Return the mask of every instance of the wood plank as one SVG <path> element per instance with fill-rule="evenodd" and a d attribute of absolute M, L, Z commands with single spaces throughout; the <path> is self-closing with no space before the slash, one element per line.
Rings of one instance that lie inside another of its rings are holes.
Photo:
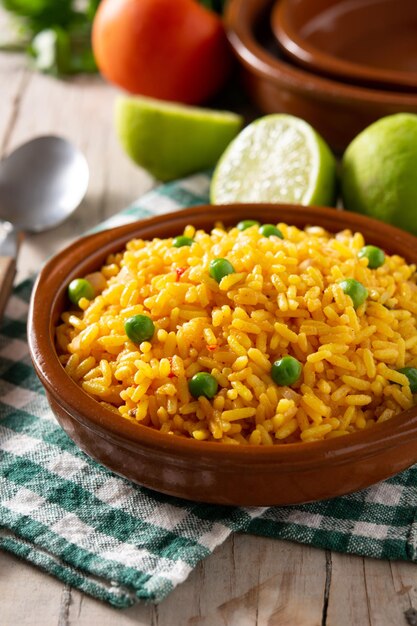
<path fill-rule="evenodd" d="M 192 572 L 187 580 L 173 591 L 162 603 L 155 607 L 148 607 L 141 604 L 116 614 L 118 626 L 127 626 L 131 623 L 156 626 L 252 626 L 321 626 L 326 573 L 325 552 L 316 549 L 281 541 L 246 535 L 237 535 L 230 538 Z M 110 625 L 114 616 L 104 605 L 72 589 L 72 602 L 70 606 L 69 621 L 73 626 L 87 626 L 91 624 Z"/>
<path fill-rule="evenodd" d="M 20 98 L 26 86 L 29 79 L 29 75 L 21 56 L 15 54 L 8 56 L 0 53 L 0 85 L 2 85 L 0 96 L 0 157 L 2 157 L 7 153 L 11 132 L 17 116 L 20 103 Z M 4 86 L 7 85 L 7 90 Z"/>
<path fill-rule="evenodd" d="M 406 611 L 417 607 L 417 572 L 416 565 L 412 563 L 392 562 L 333 553 L 332 558 L 332 572 L 327 614 L 327 626 L 348 626 L 359 624 L 363 626 L 386 626 L 407 624 L 405 616 Z"/>
<path fill-rule="evenodd" d="M 364 562 L 364 567 L 367 598 L 369 608 L 370 620 L 372 626 L 377 626 L 381 623 L 390 624 L 405 624 L 404 612 L 409 608 L 409 600 L 406 594 L 403 594 L 395 588 L 391 565 L 390 561 L 384 561 L 373 559 L 366 559 Z"/>
<path fill-rule="evenodd" d="M 0 156 L 1 159 L 7 151 L 11 132 L 18 114 L 20 98 L 29 80 L 29 72 L 25 61 L 22 55 L 0 53 Z M 0 10 L 0 30 L 4 27 L 4 21 L 2 13 Z"/>
<path fill-rule="evenodd" d="M 417 567 L 415 563 L 399 561 L 391 563 L 391 572 L 394 588 L 397 595 L 399 605 L 399 612 L 403 611 L 404 617 L 408 617 L 408 623 L 412 626 L 417 625 Z"/>
<path fill-rule="evenodd" d="M 7 144 L 7 152 L 35 136 L 47 134 L 59 134 L 71 140 L 86 156 L 90 170 L 90 181 L 86 198 L 71 218 L 53 230 L 39 234 L 27 234 L 22 245 L 16 281 L 21 280 L 39 269 L 47 257 L 67 245 L 80 234 L 121 210 L 152 187 L 156 183 L 148 173 L 131 162 L 122 150 L 116 137 L 113 125 L 113 110 L 117 90 L 104 82 L 101 78 L 80 76 L 66 81 L 22 70 L 26 81 L 14 81 L 8 92 L 9 96 L 0 108 L 0 119 L 10 119 L 6 128 L 0 128 L 0 139 Z M 4 73 L 0 77 L 7 84 L 10 72 L 14 72 L 14 65 L 4 61 L 4 55 L 0 55 L 3 62 Z"/>
<path fill-rule="evenodd" d="M 179 616 L 178 625 L 187 623 L 193 626 L 250 626 L 254 625 L 285 626 L 320 626 L 322 622 L 323 602 L 326 575 L 325 568 L 325 552 L 316 549 L 273 539 L 238 534 L 231 537 L 190 576 L 189 580 L 180 587 L 157 608 L 161 626 L 168 625 L 170 616 Z M 191 614 L 182 600 L 184 592 L 194 608 Z M 191 594 L 187 588 L 193 587 Z"/>
<path fill-rule="evenodd" d="M 331 576 L 329 590 L 327 612 L 326 626 L 350 626 L 354 625 L 367 626 L 371 626 L 366 588 L 364 566 L 364 559 L 360 557 L 335 553 L 331 554 Z"/>
<path fill-rule="evenodd" d="M 6 552 L 0 551 L 0 622 L 1 626 L 56 626 L 59 622 L 61 600 L 66 587 L 59 581 L 33 566 Z"/>

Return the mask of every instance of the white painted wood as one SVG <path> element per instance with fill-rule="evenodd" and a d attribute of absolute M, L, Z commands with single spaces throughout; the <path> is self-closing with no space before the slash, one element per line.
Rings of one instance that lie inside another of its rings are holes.
<path fill-rule="evenodd" d="M 31 565 L 5 552 L 0 551 L 0 626 L 58 626 L 62 594 L 64 589 L 64 584 Z"/>
<path fill-rule="evenodd" d="M 270 539 L 237 534 L 228 540 L 190 574 L 189 578 L 157 606 L 148 606 L 141 604 L 123 611 L 117 611 L 75 590 L 71 590 L 71 601 L 68 607 L 68 624 L 80 626 L 95 624 L 110 626 L 117 617 L 117 626 L 128 626 L 133 623 L 142 626 L 181 626 L 188 624 L 195 626 L 262 626 L 267 624 L 271 626 L 321 626 L 325 581 L 325 555 L 323 551 Z"/>
<path fill-rule="evenodd" d="M 231 538 L 222 551 L 223 559 L 213 557 L 205 563 L 200 577 L 207 585 L 207 590 L 199 596 L 200 614 L 191 623 L 201 626 L 211 626 L 211 624 L 226 624 L 230 626 L 250 626 L 254 624 L 276 626 L 321 626 L 326 572 L 324 551 L 288 542 L 239 534 Z"/>
<path fill-rule="evenodd" d="M 405 611 L 411 609 L 417 609 L 417 567 L 412 563 L 399 561 L 401 562 L 391 562 L 391 572 L 393 580 L 394 589 L 399 596 L 404 599 L 404 603 Z"/>
<path fill-rule="evenodd" d="M 113 111 L 116 89 L 109 87 L 98 77 L 79 77 L 66 81 L 58 80 L 52 77 L 31 73 L 23 86 L 19 101 L 19 113 L 13 120 L 6 147 L 6 153 L 34 136 L 46 134 L 60 134 L 74 142 L 85 153 L 90 169 L 90 182 L 86 197 L 73 216 L 57 228 L 42 234 L 27 234 L 23 243 L 18 264 L 17 281 L 38 270 L 47 257 L 65 247 L 76 237 L 124 208 L 154 185 L 153 179 L 145 172 L 131 163 L 118 144 L 113 125 Z"/>
<path fill-rule="evenodd" d="M 332 553 L 331 560 L 331 575 L 327 613 L 327 626 L 350 626 L 354 625 L 369 626 L 371 625 L 367 595 L 364 567 L 364 560 L 360 557 L 345 555 L 336 553 Z"/>
<path fill-rule="evenodd" d="M 0 158 L 4 155 L 10 132 L 15 120 L 19 106 L 20 95 L 29 77 L 29 73 L 22 62 L 21 56 L 13 54 L 8 55 L 0 54 Z M 0 29 L 2 28 L 1 13 L 0 14 Z"/>
<path fill-rule="evenodd" d="M 349 626 L 358 624 L 362 626 L 397 625 L 407 625 L 405 615 L 406 611 L 417 607 L 417 569 L 415 564 L 407 562 L 391 562 L 383 560 L 371 559 L 332 553 L 331 580 L 327 613 L 327 626 Z"/>
<path fill-rule="evenodd" d="M 404 623 L 404 613 L 409 607 L 409 598 L 399 590 L 396 590 L 392 573 L 390 562 L 373 559 L 368 559 L 364 561 L 364 569 L 366 585 L 367 599 L 369 610 L 371 626 L 377 626 L 381 623 L 396 624 Z"/>

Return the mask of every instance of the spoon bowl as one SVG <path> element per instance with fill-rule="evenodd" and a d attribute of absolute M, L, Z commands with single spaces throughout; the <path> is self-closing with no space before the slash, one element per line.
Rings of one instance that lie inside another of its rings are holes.
<path fill-rule="evenodd" d="M 88 164 L 82 153 L 66 139 L 55 136 L 40 136 L 20 146 L 6 158 L 0 162 L 0 320 L 12 287 L 16 268 L 16 260 L 21 233 L 26 231 L 33 232 L 41 232 L 56 226 L 65 220 L 78 207 L 86 192 L 89 178 Z"/>
<path fill-rule="evenodd" d="M 54 136 L 42 136 L 29 141 L 18 148 L 0 163 L 0 219 L 12 223 L 16 229 L 25 231 L 38 232 L 54 227 L 65 220 L 79 205 L 87 190 L 89 176 L 88 165 L 82 153 L 65 139 Z"/>

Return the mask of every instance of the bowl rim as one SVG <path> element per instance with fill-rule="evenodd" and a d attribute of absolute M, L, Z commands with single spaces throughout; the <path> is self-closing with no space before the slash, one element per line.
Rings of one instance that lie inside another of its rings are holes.
<path fill-rule="evenodd" d="M 36 281 L 30 301 L 28 321 L 28 337 L 30 354 L 36 371 L 48 394 L 76 419 L 91 430 L 109 436 L 126 447 L 136 449 L 138 445 L 148 450 L 185 458 L 198 458 L 200 465 L 206 459 L 219 458 L 224 464 L 244 467 L 249 459 L 255 467 L 279 463 L 281 471 L 290 471 L 294 467 L 309 466 L 313 461 L 316 466 L 343 463 L 358 449 L 365 448 L 362 457 L 371 457 L 382 450 L 393 447 L 415 435 L 417 428 L 417 406 L 369 429 L 345 436 L 323 441 L 263 446 L 240 446 L 201 441 L 165 434 L 144 425 L 133 423 L 104 407 L 80 388 L 66 373 L 58 358 L 53 339 L 54 320 L 50 314 L 66 291 L 66 286 L 88 262 L 97 269 L 110 251 L 121 250 L 126 242 L 134 236 L 145 238 L 147 232 L 154 232 L 155 227 L 163 229 L 167 224 L 190 223 L 198 218 L 207 220 L 214 208 L 219 211 L 219 221 L 230 224 L 255 214 L 272 212 L 277 216 L 276 223 L 283 220 L 279 218 L 297 210 L 297 218 L 306 225 L 311 220 L 338 225 L 339 229 L 368 227 L 372 231 L 377 228 L 388 240 L 403 244 L 417 256 L 417 237 L 395 227 L 365 216 L 332 208 L 283 204 L 202 205 L 148 218 L 85 236 L 77 240 L 51 258 L 43 268 Z"/>
<path fill-rule="evenodd" d="M 304 93 L 309 92 L 312 98 L 323 98 L 324 94 L 328 101 L 341 102 L 355 102 L 362 107 L 368 103 L 379 106 L 392 106 L 417 107 L 417 94 L 406 92 L 387 91 L 380 89 L 372 89 L 356 85 L 352 85 L 317 75 L 295 66 L 273 55 L 260 45 L 253 34 L 254 25 L 268 6 L 272 6 L 274 0 L 230 0 L 226 5 L 224 20 L 227 35 L 230 43 L 236 54 L 244 66 L 270 82 L 277 83 L 285 82 L 286 86 L 294 91 Z"/>
<path fill-rule="evenodd" d="M 338 80 L 365 81 L 374 86 L 388 90 L 399 88 L 417 89 L 417 73 L 412 71 L 408 72 L 403 70 L 396 71 L 377 67 L 373 67 L 364 63 L 356 63 L 334 55 L 316 46 L 308 39 L 304 38 L 291 22 L 290 11 L 296 4 L 288 0 L 276 0 L 272 9 L 271 16 L 272 31 L 278 44 L 295 62 L 314 72 L 322 72 Z M 318 12 L 316 17 L 321 14 Z"/>

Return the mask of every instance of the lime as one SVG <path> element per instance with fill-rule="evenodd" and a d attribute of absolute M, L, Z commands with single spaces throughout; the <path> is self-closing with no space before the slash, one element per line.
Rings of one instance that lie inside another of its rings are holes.
<path fill-rule="evenodd" d="M 243 121 L 242 116 L 226 111 L 218 111 L 165 102 L 149 98 L 120 96 L 116 100 L 115 118 L 117 135 L 124 149 L 134 162 L 147 170 L 155 177 L 163 181 L 175 179 L 200 170 L 213 167 L 226 147 L 239 131 Z"/>
<path fill-rule="evenodd" d="M 220 159 L 213 176 L 211 187 L 211 203 L 226 204 L 237 202 L 281 202 L 308 205 L 313 204 L 332 205 L 335 199 L 336 177 L 335 159 L 326 143 L 310 125 L 299 118 L 285 114 L 273 114 L 258 119 L 241 131 L 228 147 Z"/>
<path fill-rule="evenodd" d="M 400 113 L 382 118 L 363 130 L 350 144 L 344 154 L 342 164 L 342 191 L 344 208 L 365 214 L 417 234 L 417 115 L 404 113 Z"/>

